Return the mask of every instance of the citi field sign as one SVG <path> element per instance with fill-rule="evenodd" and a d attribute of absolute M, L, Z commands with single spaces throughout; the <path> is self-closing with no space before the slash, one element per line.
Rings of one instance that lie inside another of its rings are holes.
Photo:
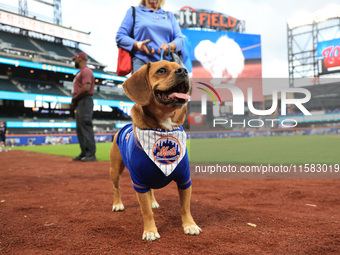
<path fill-rule="evenodd" d="M 183 6 L 179 11 L 174 13 L 175 16 L 181 28 L 203 29 L 208 30 L 226 31 L 237 32 L 242 32 L 245 30 L 244 21 L 239 20 L 229 15 L 209 10 L 201 9 L 196 9 L 192 7 L 188 6 Z"/>

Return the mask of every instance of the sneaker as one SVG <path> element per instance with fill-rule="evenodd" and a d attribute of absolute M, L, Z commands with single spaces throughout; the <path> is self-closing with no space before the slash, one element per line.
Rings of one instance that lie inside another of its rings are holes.
<path fill-rule="evenodd" d="M 81 159 L 82 162 L 86 162 L 97 161 L 96 156 L 86 156 L 82 158 Z"/>
<path fill-rule="evenodd" d="M 81 161 L 81 159 L 85 156 L 81 155 L 79 155 L 75 157 L 71 160 L 76 161 Z"/>

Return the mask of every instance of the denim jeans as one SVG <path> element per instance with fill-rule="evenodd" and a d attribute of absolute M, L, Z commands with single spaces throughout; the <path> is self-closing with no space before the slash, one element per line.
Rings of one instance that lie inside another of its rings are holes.
<path fill-rule="evenodd" d="M 147 64 L 144 61 L 136 57 L 135 56 L 132 60 L 132 73 L 136 72 L 139 69 L 145 64 Z"/>

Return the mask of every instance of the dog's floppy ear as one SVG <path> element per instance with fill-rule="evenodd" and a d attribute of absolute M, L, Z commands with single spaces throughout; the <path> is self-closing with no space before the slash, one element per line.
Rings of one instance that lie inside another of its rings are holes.
<path fill-rule="evenodd" d="M 148 63 L 144 65 L 127 79 L 122 85 L 125 92 L 128 97 L 137 104 L 143 106 L 148 105 L 152 98 L 152 92 L 151 87 L 149 83 L 149 74 L 150 62 L 148 62 Z"/>

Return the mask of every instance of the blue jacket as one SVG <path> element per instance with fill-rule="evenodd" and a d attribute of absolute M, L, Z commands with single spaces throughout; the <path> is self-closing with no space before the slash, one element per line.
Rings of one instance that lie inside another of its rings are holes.
<path fill-rule="evenodd" d="M 191 186 L 191 183 L 188 154 L 185 147 L 185 155 L 178 164 L 176 168 L 172 171 L 170 175 L 166 176 L 154 162 L 149 157 L 144 151 L 134 134 L 132 124 L 130 124 L 125 126 L 119 131 L 116 142 L 119 147 L 125 166 L 129 170 L 133 187 L 137 192 L 144 193 L 150 190 L 150 188 L 157 189 L 164 187 L 174 180 L 177 184 L 178 188 L 182 189 L 186 189 Z M 169 149 L 160 148 L 157 153 L 170 154 L 171 148 L 175 151 L 175 145 Z M 155 146 L 158 148 L 159 143 L 155 142 Z M 162 144 L 166 143 L 162 140 Z"/>
<path fill-rule="evenodd" d="M 184 37 L 177 21 L 173 13 L 164 11 L 162 8 L 156 11 L 151 10 L 142 5 L 136 8 L 136 14 L 134 32 L 134 39 L 130 37 L 133 25 L 132 8 L 129 8 L 116 35 L 116 41 L 119 47 L 132 52 L 133 45 L 135 41 L 142 41 L 150 38 L 149 46 L 155 49 L 155 53 L 151 57 L 144 52 L 140 51 L 134 51 L 133 55 L 146 63 L 149 62 L 155 62 L 160 61 L 160 56 L 158 52 L 159 47 L 164 43 L 174 42 L 176 45 L 176 51 L 180 51 L 184 44 Z"/>

